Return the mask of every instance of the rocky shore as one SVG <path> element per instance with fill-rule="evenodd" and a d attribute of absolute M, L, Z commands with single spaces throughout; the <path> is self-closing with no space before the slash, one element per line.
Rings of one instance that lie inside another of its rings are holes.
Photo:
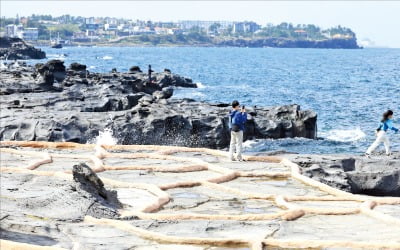
<path fill-rule="evenodd" d="M 309 156 L 296 156 L 302 167 L 283 156 L 245 156 L 246 162 L 228 162 L 227 152 L 210 149 L 144 145 L 128 145 L 102 146 L 90 144 L 4 141 L 0 142 L 1 184 L 0 245 L 5 249 L 111 249 L 146 249 L 217 250 L 243 248 L 256 250 L 313 248 L 322 249 L 398 249 L 400 229 L 400 198 L 356 195 L 332 187 L 308 177 L 310 173 L 306 164 Z M 352 164 L 340 160 L 347 173 L 351 172 Z M 321 162 L 339 159 L 321 156 Z M 340 168 L 321 166 L 327 170 Z"/>
<path fill-rule="evenodd" d="M 228 118 L 229 104 L 211 104 L 188 99 L 173 99 L 174 88 L 197 88 L 191 79 L 174 74 L 169 69 L 153 74 L 150 82 L 147 74 L 135 65 L 127 72 L 92 73 L 88 71 L 85 65 L 74 63 L 66 67 L 62 61 L 53 60 L 46 63 L 33 66 L 13 63 L 1 70 L 0 176 L 1 182 L 0 245 L 6 249 L 111 249 L 175 249 L 220 250 L 240 247 L 253 250 L 310 248 L 325 249 L 349 248 L 374 249 L 400 249 L 400 156 L 397 151 L 390 157 L 375 155 L 371 158 L 351 155 L 305 155 L 281 153 L 273 156 L 262 153 L 244 156 L 245 162 L 229 162 L 227 152 L 209 148 L 225 148 L 229 142 Z M 254 119 L 247 123 L 246 138 L 316 137 L 316 114 L 312 111 L 303 111 L 297 104 L 277 107 L 263 107 L 249 111 Z M 105 129 L 110 129 L 120 145 L 89 144 Z M 161 145 L 190 146 L 181 147 Z"/>
<path fill-rule="evenodd" d="M 103 41 L 96 44 L 99 46 L 189 46 L 212 47 L 238 47 L 261 48 L 265 47 L 280 48 L 302 48 L 337 49 L 363 49 L 357 44 L 357 40 L 355 37 L 347 38 L 328 38 L 317 40 L 313 39 L 299 38 L 267 37 L 240 38 L 224 37 L 217 37 L 213 38 L 205 36 L 201 36 L 196 38 L 183 36 L 183 39 L 177 39 L 171 36 L 173 35 L 144 35 L 142 36 L 134 36 L 121 38 L 115 41 Z"/>
<path fill-rule="evenodd" d="M 0 84 L 1 108 L 0 140 L 60 141 L 85 143 L 93 139 L 106 129 L 111 129 L 120 144 L 148 144 L 177 145 L 195 147 L 224 148 L 228 145 L 230 138 L 227 113 L 230 109 L 229 104 L 220 103 L 216 104 L 198 102 L 191 99 L 171 99 L 175 87 L 192 88 L 198 87 L 191 79 L 171 73 L 168 69 L 160 73 L 153 73 L 152 82 L 149 82 L 147 73 L 143 73 L 139 67 L 134 66 L 127 72 L 93 73 L 88 71 L 85 65 L 74 63 L 66 67 L 62 61 L 53 60 L 46 63 L 33 66 L 22 64 L 18 66 L 11 64 L 0 72 L 2 80 Z M 315 112 L 301 109 L 297 104 L 277 107 L 263 107 L 256 110 L 247 110 L 255 116 L 246 125 L 245 138 L 276 138 L 295 137 L 316 138 L 317 127 L 316 126 L 317 116 Z"/>
<path fill-rule="evenodd" d="M 32 46 L 27 44 L 26 42 L 19 38 L 1 37 L 0 38 L 0 59 L 3 60 L 17 60 L 38 59 L 42 59 L 46 58 L 46 56 L 45 52 Z"/>
<path fill-rule="evenodd" d="M 356 194 L 362 194 L 376 196 L 393 196 L 400 197 L 400 153 L 396 152 L 389 157 L 385 155 L 376 155 L 370 158 L 354 155 L 282 155 L 300 165 L 304 175 L 321 182 L 344 191 Z"/>

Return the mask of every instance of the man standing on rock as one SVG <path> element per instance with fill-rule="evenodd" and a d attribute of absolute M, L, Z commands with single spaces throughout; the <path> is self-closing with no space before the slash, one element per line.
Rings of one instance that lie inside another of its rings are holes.
<path fill-rule="evenodd" d="M 148 83 L 151 84 L 152 82 L 152 80 L 151 73 L 154 72 L 151 67 L 151 65 L 148 65 Z"/>
<path fill-rule="evenodd" d="M 237 153 L 236 160 L 238 161 L 242 161 L 242 153 L 243 133 L 244 129 L 246 121 L 247 121 L 247 115 L 245 111 L 245 107 L 243 106 L 240 110 L 240 105 L 238 101 L 235 99 L 232 103 L 232 109 L 229 114 L 229 127 L 231 131 L 231 138 L 229 152 L 229 156 L 232 161 L 235 161 L 234 156 L 235 146 L 236 148 L 236 155 Z"/>

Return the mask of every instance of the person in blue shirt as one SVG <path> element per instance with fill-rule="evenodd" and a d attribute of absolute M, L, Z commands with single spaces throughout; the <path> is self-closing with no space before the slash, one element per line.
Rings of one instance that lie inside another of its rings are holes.
<path fill-rule="evenodd" d="M 393 117 L 393 111 L 391 110 L 387 110 L 383 115 L 383 117 L 379 126 L 376 130 L 376 135 L 377 137 L 375 141 L 368 149 L 365 154 L 368 158 L 374 150 L 383 142 L 385 147 L 386 153 L 389 156 L 391 153 L 390 146 L 390 142 L 387 133 L 388 130 L 392 130 L 396 132 L 396 133 L 400 130 L 396 128 L 395 128 L 392 121 Z"/>
<path fill-rule="evenodd" d="M 234 157 L 235 149 L 236 147 L 236 160 L 239 161 L 243 161 L 242 154 L 243 132 L 245 128 L 245 124 L 247 120 L 247 115 L 245 111 L 245 107 L 240 108 L 240 103 L 236 100 L 232 102 L 232 109 L 229 114 L 229 126 L 231 133 L 231 138 L 229 150 L 229 154 L 230 160 L 234 161 L 235 159 Z"/>

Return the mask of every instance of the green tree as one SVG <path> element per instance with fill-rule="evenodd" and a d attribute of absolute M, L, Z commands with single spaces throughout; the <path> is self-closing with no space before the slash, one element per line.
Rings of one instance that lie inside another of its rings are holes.
<path fill-rule="evenodd" d="M 220 23 L 215 23 L 211 25 L 210 24 L 209 31 L 215 34 L 219 33 L 218 32 L 218 30 L 221 26 L 221 25 Z"/>

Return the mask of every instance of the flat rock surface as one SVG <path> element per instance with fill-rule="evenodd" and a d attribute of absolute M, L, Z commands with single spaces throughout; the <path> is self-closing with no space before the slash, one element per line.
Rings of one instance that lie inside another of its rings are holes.
<path fill-rule="evenodd" d="M 333 248 L 382 248 L 393 249 L 400 248 L 400 198 L 354 195 L 312 180 L 297 171 L 301 168 L 282 157 L 246 156 L 246 162 L 229 162 L 224 151 L 194 148 L 135 145 L 101 147 L 90 144 L 34 142 L 0 142 L 1 159 L 1 246 L 42 246 L 66 249 L 195 249 L 203 250 L 244 249 Z M 115 215 L 98 212 L 115 210 Z M 114 193 L 116 201 L 111 199 Z"/>
<path fill-rule="evenodd" d="M 301 165 L 304 174 L 314 179 L 339 189 L 353 193 L 362 194 L 384 196 L 395 196 L 400 197 L 400 152 L 395 152 L 390 156 L 375 154 L 368 158 L 364 156 L 350 155 L 282 155 Z"/>

